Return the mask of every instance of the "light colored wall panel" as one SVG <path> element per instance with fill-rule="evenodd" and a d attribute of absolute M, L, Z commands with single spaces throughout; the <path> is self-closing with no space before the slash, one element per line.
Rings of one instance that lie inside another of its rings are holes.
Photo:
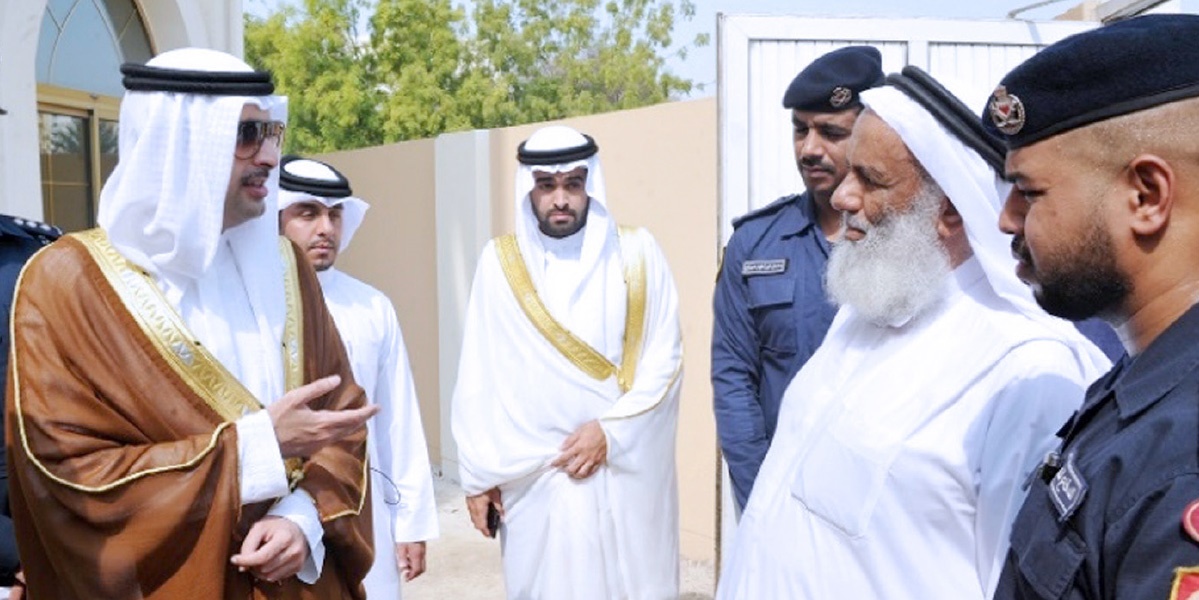
<path fill-rule="evenodd" d="M 441 464 L 441 443 L 438 348 L 439 343 L 437 275 L 438 260 L 435 219 L 434 140 L 422 140 L 367 149 L 333 153 L 317 157 L 330 163 L 347 177 L 355 194 L 372 205 L 351 244 L 337 262 L 337 267 L 379 289 L 389 297 L 396 309 L 412 367 L 432 464 Z"/>
<path fill-rule="evenodd" d="M 45 0 L 0 0 L 0 106 L 8 111 L 8 115 L 0 116 L 0 212 L 42 220 L 43 213 L 39 159 L 39 143 L 35 65 L 42 18 L 46 4 Z"/>
<path fill-rule="evenodd" d="M 440 347 L 428 355 L 439 357 L 440 365 L 439 416 L 442 466 L 452 479 L 458 480 L 457 453 L 451 430 L 450 409 L 462 341 L 464 317 L 477 261 L 485 243 L 491 238 L 490 133 L 486 131 L 471 131 L 440 136 L 435 142 L 435 189 L 437 242 L 436 246 L 439 336 Z"/>

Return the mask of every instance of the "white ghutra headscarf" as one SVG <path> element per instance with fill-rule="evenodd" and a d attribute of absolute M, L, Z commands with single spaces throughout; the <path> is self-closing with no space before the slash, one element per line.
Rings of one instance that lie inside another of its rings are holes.
<path fill-rule="evenodd" d="M 896 87 L 883 86 L 862 92 L 862 102 L 898 134 L 913 155 L 941 188 L 962 217 L 971 248 L 993 290 L 1017 311 L 1052 330 L 1073 349 L 1080 362 L 1099 374 L 1106 371 L 1109 360 L 1070 323 L 1047 314 L 1035 301 L 1029 288 L 1015 276 L 1016 263 L 1010 252 L 1012 238 L 998 229 L 999 216 L 1010 186 L 979 154 L 947 130 L 929 111 Z"/>
<path fill-rule="evenodd" d="M 281 179 L 286 179 L 288 175 L 304 179 L 344 185 L 347 196 L 326 195 L 301 185 L 292 190 L 286 181 L 281 181 L 278 206 L 278 210 L 282 211 L 295 203 L 312 201 L 320 203 L 329 208 L 342 206 L 342 232 L 338 250 L 342 253 L 348 246 L 353 236 L 364 220 L 365 215 L 370 205 L 360 198 L 350 195 L 348 180 L 338 172 L 324 163 L 311 159 L 296 158 L 286 161 L 281 166 Z"/>
<path fill-rule="evenodd" d="M 525 153 L 551 157 L 536 164 L 518 162 L 514 185 L 517 242 L 534 285 L 553 316 L 579 337 L 610 358 L 617 357 L 621 350 L 620 337 L 613 332 L 622 332 L 626 311 L 625 288 L 617 227 L 607 207 L 603 170 L 594 141 L 571 127 L 554 125 L 537 130 L 522 144 L 518 158 Z M 587 168 L 585 191 L 590 199 L 585 226 L 576 235 L 583 236 L 577 264 L 568 269 L 555 269 L 554 281 L 546 281 L 547 245 L 555 243 L 542 234 L 529 196 L 535 185 L 534 172 L 565 173 L 580 167 Z M 591 146 L 589 157 L 553 163 L 553 154 L 568 156 Z"/>
<path fill-rule="evenodd" d="M 122 101 L 120 119 L 119 162 L 101 192 L 98 222 L 115 248 L 126 258 L 153 275 L 168 300 L 179 311 L 195 334 L 260 400 L 269 401 L 283 394 L 282 361 L 280 353 L 286 309 L 276 215 L 277 173 L 272 169 L 263 215 L 222 232 L 226 197 L 231 181 L 238 126 L 243 107 L 249 103 L 268 111 L 272 120 L 287 121 L 287 100 L 281 96 L 252 96 L 129 90 Z M 214 50 L 187 48 L 164 53 L 147 62 L 146 67 L 185 72 L 254 73 L 251 67 L 235 57 Z M 222 243 L 226 243 L 246 294 L 229 295 L 229 283 L 209 274 Z M 236 306 L 248 302 L 249 310 Z"/>

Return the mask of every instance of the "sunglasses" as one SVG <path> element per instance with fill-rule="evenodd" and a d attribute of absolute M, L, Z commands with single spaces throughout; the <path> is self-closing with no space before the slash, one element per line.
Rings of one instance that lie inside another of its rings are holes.
<path fill-rule="evenodd" d="M 259 152 L 264 141 L 270 140 L 277 149 L 282 147 L 286 126 L 283 122 L 275 121 L 247 120 L 238 123 L 237 134 L 237 142 L 235 150 L 235 157 L 243 160 L 251 158 Z"/>

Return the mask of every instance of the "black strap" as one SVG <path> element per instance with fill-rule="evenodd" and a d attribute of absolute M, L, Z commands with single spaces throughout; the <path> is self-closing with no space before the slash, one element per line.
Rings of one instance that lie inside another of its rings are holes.
<path fill-rule="evenodd" d="M 274 93 L 274 85 L 269 72 L 252 71 L 244 72 L 179 70 L 155 67 L 133 63 L 125 63 L 120 68 L 123 78 L 124 87 L 130 91 L 151 91 L 211 95 L 254 96 L 266 96 Z"/>
<path fill-rule="evenodd" d="M 589 158 L 598 152 L 598 146 L 592 137 L 582 134 L 586 140 L 584 144 L 575 147 L 549 150 L 531 150 L 526 147 L 526 142 L 522 142 L 518 147 L 517 158 L 520 163 L 528 165 L 552 165 L 572 162 Z"/>
<path fill-rule="evenodd" d="M 989 133 L 983 126 L 978 115 L 973 114 L 964 103 L 928 74 L 917 67 L 909 65 L 904 67 L 899 74 L 893 73 L 887 76 L 886 83 L 900 90 L 922 106 L 940 123 L 963 143 L 972 149 L 998 173 L 1003 173 L 1006 150 L 1003 141 Z"/>

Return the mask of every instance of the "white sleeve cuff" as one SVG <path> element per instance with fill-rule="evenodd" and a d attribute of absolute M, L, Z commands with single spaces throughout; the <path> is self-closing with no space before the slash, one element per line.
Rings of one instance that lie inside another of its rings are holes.
<path fill-rule="evenodd" d="M 297 488 L 295 491 L 283 497 L 268 511 L 269 515 L 279 516 L 288 519 L 300 527 L 308 543 L 309 552 L 303 567 L 297 575 L 298 580 L 306 584 L 314 584 L 320 576 L 325 554 L 323 542 L 323 528 L 313 498 L 301 488 Z"/>
<path fill-rule="evenodd" d="M 286 496 L 290 490 L 283 459 L 269 414 L 264 409 L 241 417 L 235 422 L 238 438 L 239 485 L 241 501 L 243 505 Z"/>

